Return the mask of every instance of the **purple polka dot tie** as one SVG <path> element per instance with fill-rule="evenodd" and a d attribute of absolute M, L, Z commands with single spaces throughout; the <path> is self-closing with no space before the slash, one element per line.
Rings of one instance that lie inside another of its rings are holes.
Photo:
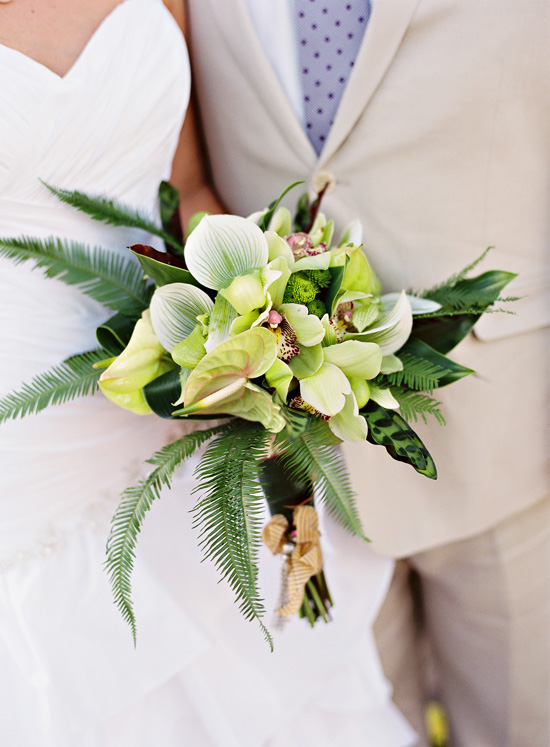
<path fill-rule="evenodd" d="M 309 138 L 318 155 L 321 152 L 331 127 L 346 84 L 360 47 L 371 10 L 371 0 L 296 0 L 297 30 L 301 71 L 306 129 Z"/>

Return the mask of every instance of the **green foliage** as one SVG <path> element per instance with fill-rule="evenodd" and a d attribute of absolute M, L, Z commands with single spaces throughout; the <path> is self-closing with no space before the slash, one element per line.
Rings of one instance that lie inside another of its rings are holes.
<path fill-rule="evenodd" d="M 275 211 L 286 194 L 296 186 L 303 183 L 303 179 L 302 181 L 297 181 L 288 186 L 279 196 L 277 199 L 270 203 L 270 204 L 260 223 L 260 227 L 262 231 L 266 231 L 272 218 Z"/>
<path fill-rule="evenodd" d="M 178 190 L 168 182 L 162 181 L 159 186 L 158 194 L 159 198 L 160 217 L 163 230 L 173 238 L 174 242 L 177 246 L 172 246 L 174 253 L 178 256 L 183 257 L 184 253 L 184 244 L 183 233 L 179 211 L 179 207 L 180 203 Z M 169 247 L 165 248 L 170 251 Z"/>
<path fill-rule="evenodd" d="M 450 371 L 446 370 L 428 360 L 418 358 L 406 353 L 398 355 L 403 364 L 403 370 L 390 374 L 385 377 L 392 387 L 399 387 L 404 386 L 417 391 L 423 391 L 431 393 L 433 389 L 439 387 L 439 380 Z"/>
<path fill-rule="evenodd" d="M 415 470 L 431 479 L 437 479 L 437 471 L 434 461 L 419 437 L 410 427 L 403 417 L 393 410 L 386 409 L 370 400 L 366 407 L 361 413 L 367 421 L 369 428 L 368 439 L 371 443 L 384 446 L 391 457 L 411 465 Z"/>
<path fill-rule="evenodd" d="M 119 255 L 100 247 L 91 248 L 83 244 L 54 238 L 40 239 L 23 237 L 17 238 L 0 239 L 0 256 L 4 256 L 18 264 L 29 260 L 35 262 L 35 267 L 42 268 L 48 278 L 56 278 L 68 285 L 78 286 L 81 291 L 100 303 L 127 316 L 138 316 L 149 304 L 151 292 L 144 279 L 142 271 L 133 263 Z"/>
<path fill-rule="evenodd" d="M 321 319 L 327 312 L 326 306 L 321 300 L 317 298 L 307 304 L 309 314 L 314 315 Z"/>
<path fill-rule="evenodd" d="M 269 645 L 273 648 L 271 636 L 261 620 L 265 611 L 257 589 L 257 568 L 261 526 L 262 492 L 257 480 L 261 465 L 261 458 L 266 455 L 270 433 L 259 424 L 237 420 L 228 424 L 213 440 L 205 452 L 195 473 L 199 484 L 194 492 L 200 492 L 201 498 L 193 510 L 195 517 L 195 526 L 200 528 L 200 545 L 206 557 L 211 559 L 235 592 L 240 608 L 246 619 L 257 619 Z"/>
<path fill-rule="evenodd" d="M 284 432 L 278 438 L 276 442 L 283 455 L 289 475 L 296 481 L 313 481 L 316 498 L 325 502 L 330 512 L 340 524 L 353 534 L 365 539 L 356 507 L 348 473 L 342 458 L 335 446 L 338 441 L 333 435 L 325 421 L 319 419 L 311 425 L 309 429 L 292 441 L 284 439 Z"/>
<path fill-rule="evenodd" d="M 330 269 L 322 270 L 310 270 L 312 269 L 303 271 L 305 275 L 315 282 L 319 289 L 327 288 L 331 285 L 333 277 Z"/>
<path fill-rule="evenodd" d="M 436 418 L 440 425 L 445 425 L 445 419 L 439 408 L 443 404 L 423 392 L 412 392 L 402 388 L 396 387 L 392 387 L 391 392 L 399 403 L 399 407 L 401 414 L 406 421 L 412 421 L 417 422 L 420 417 L 426 423 L 428 422 L 426 413 Z"/>
<path fill-rule="evenodd" d="M 71 357 L 61 364 L 44 373 L 37 376 L 28 384 L 23 384 L 19 391 L 12 392 L 0 401 L 0 423 L 13 419 L 40 412 L 50 405 L 57 405 L 95 392 L 101 371 L 93 369 L 93 364 L 101 361 L 105 356 L 105 350 L 98 350 Z"/>
<path fill-rule="evenodd" d="M 158 497 L 163 486 L 170 487 L 172 477 L 176 468 L 207 440 L 221 431 L 225 426 L 220 426 L 197 432 L 185 436 L 159 450 L 147 461 L 155 467 L 148 477 L 135 486 L 129 487 L 122 493 L 121 500 L 112 521 L 111 532 L 107 545 L 107 553 L 106 568 L 110 578 L 115 601 L 122 613 L 124 619 L 130 625 L 135 643 L 137 634 L 135 617 L 131 595 L 131 576 L 133 569 L 137 539 L 146 514 L 153 502 Z"/>
<path fill-rule="evenodd" d="M 102 196 L 85 194 L 79 191 L 72 191 L 61 189 L 45 184 L 49 191 L 65 203 L 90 216 L 94 219 L 107 224 L 118 226 L 134 227 L 160 237 L 168 245 L 179 251 L 183 250 L 180 244 L 168 232 L 156 225 L 150 217 L 126 205 Z"/>
<path fill-rule="evenodd" d="M 297 272 L 290 275 L 284 294 L 283 303 L 293 303 L 306 305 L 314 300 L 319 290 L 319 286 L 303 272 Z"/>

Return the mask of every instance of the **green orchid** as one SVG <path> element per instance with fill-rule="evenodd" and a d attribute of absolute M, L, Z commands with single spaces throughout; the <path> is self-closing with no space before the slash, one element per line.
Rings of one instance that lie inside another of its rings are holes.
<path fill-rule="evenodd" d="M 277 359 L 277 347 L 274 335 L 270 331 L 260 327 L 256 327 L 221 343 L 201 359 L 188 377 L 183 395 L 184 407 L 174 412 L 174 416 L 184 416 L 199 412 L 206 414 L 232 414 L 247 420 L 258 421 L 268 430 L 275 432 L 281 431 L 285 424 L 280 412 L 279 406 L 274 403 L 271 395 L 251 380 L 263 376 L 270 369 Z"/>
<path fill-rule="evenodd" d="M 150 312 L 146 310 L 136 324 L 130 340 L 126 348 L 109 366 L 102 374 L 99 379 L 99 386 L 104 395 L 114 403 L 137 414 L 147 414 L 152 412 L 144 396 L 143 389 L 146 385 L 168 371 L 172 370 L 175 366 L 166 353 L 165 349 L 157 337 L 152 326 Z"/>

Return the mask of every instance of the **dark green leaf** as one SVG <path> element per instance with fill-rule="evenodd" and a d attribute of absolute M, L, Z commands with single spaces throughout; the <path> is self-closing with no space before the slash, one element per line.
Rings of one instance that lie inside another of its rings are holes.
<path fill-rule="evenodd" d="M 172 251 L 175 255 L 183 258 L 184 254 L 184 244 L 183 233 L 179 211 L 179 206 L 180 202 L 178 190 L 168 182 L 162 181 L 159 186 L 159 201 L 161 222 L 163 230 L 172 237 L 177 246 L 172 245 Z M 165 247 L 170 251 L 169 245 Z"/>
<path fill-rule="evenodd" d="M 260 483 L 268 504 L 271 515 L 283 514 L 291 525 L 293 511 L 296 506 L 313 500 L 313 484 L 311 480 L 302 476 L 298 478 L 294 477 L 288 467 L 284 456 L 273 456 L 262 461 L 259 476 Z"/>
<path fill-rule="evenodd" d="M 412 369 L 412 363 L 406 363 L 410 358 L 413 361 L 424 361 L 430 364 L 436 372 L 439 368 L 439 372 L 434 374 L 434 388 L 439 388 L 450 384 L 474 372 L 473 370 L 462 365 L 456 362 L 434 349 L 425 342 L 419 339 L 409 339 L 405 344 L 397 353 L 404 363 L 405 372 L 408 364 Z M 399 377 L 402 372 L 398 372 L 398 374 L 388 376 L 389 381 L 399 386 L 401 381 L 393 381 L 392 377 Z M 430 391 L 430 387 L 422 387 L 423 390 Z"/>
<path fill-rule="evenodd" d="M 368 440 L 372 443 L 384 446 L 392 458 L 412 465 L 416 471 L 432 479 L 437 479 L 437 470 L 432 458 L 421 440 L 402 417 L 395 411 L 386 409 L 371 401 L 361 413 L 365 418 L 369 427 Z"/>
<path fill-rule="evenodd" d="M 129 248 L 137 257 L 145 274 L 152 279 L 157 287 L 168 284 L 179 282 L 199 286 L 198 282 L 185 267 L 181 259 L 167 253 L 160 252 L 152 247 L 138 244 Z"/>
<path fill-rule="evenodd" d="M 128 344 L 136 323 L 139 317 L 130 317 L 119 313 L 115 315 L 101 325 L 96 330 L 96 338 L 101 347 L 112 356 L 117 356 L 123 351 Z"/>
<path fill-rule="evenodd" d="M 261 230 L 264 231 L 268 230 L 268 226 L 274 213 L 281 201 L 288 192 L 296 186 L 305 182 L 301 181 L 297 181 L 293 183 L 284 190 L 277 199 L 272 202 L 269 206 L 267 211 L 264 215 L 261 221 L 260 226 Z"/>
<path fill-rule="evenodd" d="M 174 404 L 179 398 L 181 394 L 180 368 L 178 367 L 168 372 L 157 378 L 145 386 L 143 390 L 144 395 L 147 402 L 156 415 L 166 419 L 173 419 Z"/>

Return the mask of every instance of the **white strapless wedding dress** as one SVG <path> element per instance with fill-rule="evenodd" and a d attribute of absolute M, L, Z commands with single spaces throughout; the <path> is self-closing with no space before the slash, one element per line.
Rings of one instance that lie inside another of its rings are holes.
<path fill-rule="evenodd" d="M 114 603 L 103 566 L 108 525 L 120 490 L 138 480 L 143 460 L 178 433 L 178 423 L 125 413 L 97 395 L 0 427 L 0 743 L 5 747 L 324 747 L 403 747 L 415 743 L 411 730 L 390 702 L 390 692 L 379 666 L 370 628 L 388 585 L 393 566 L 322 516 L 326 572 L 335 600 L 334 622 L 310 630 L 303 621 L 292 622 L 276 638 L 275 654 L 270 654 L 258 627 L 241 618 L 232 596 L 209 563 L 201 563 L 190 515 L 193 464 L 184 465 L 173 488 L 152 510 L 139 543 L 134 589 L 138 627 L 137 651 Z M 39 181 L 111 196 L 153 212 L 159 180 L 167 177 L 189 95 L 189 63 L 179 31 L 160 0 L 125 0 L 105 19 L 67 75 L 62 77 L 18 52 L 0 45 L 0 236 L 62 236 L 117 250 L 149 238 L 97 223 L 56 201 Z M 72 354 L 94 348 L 94 328 L 109 313 L 75 289 L 44 278 L 39 270 L 0 262 L 2 396 Z M 262 550 L 261 582 L 268 610 L 276 605 L 281 560 Z"/>

